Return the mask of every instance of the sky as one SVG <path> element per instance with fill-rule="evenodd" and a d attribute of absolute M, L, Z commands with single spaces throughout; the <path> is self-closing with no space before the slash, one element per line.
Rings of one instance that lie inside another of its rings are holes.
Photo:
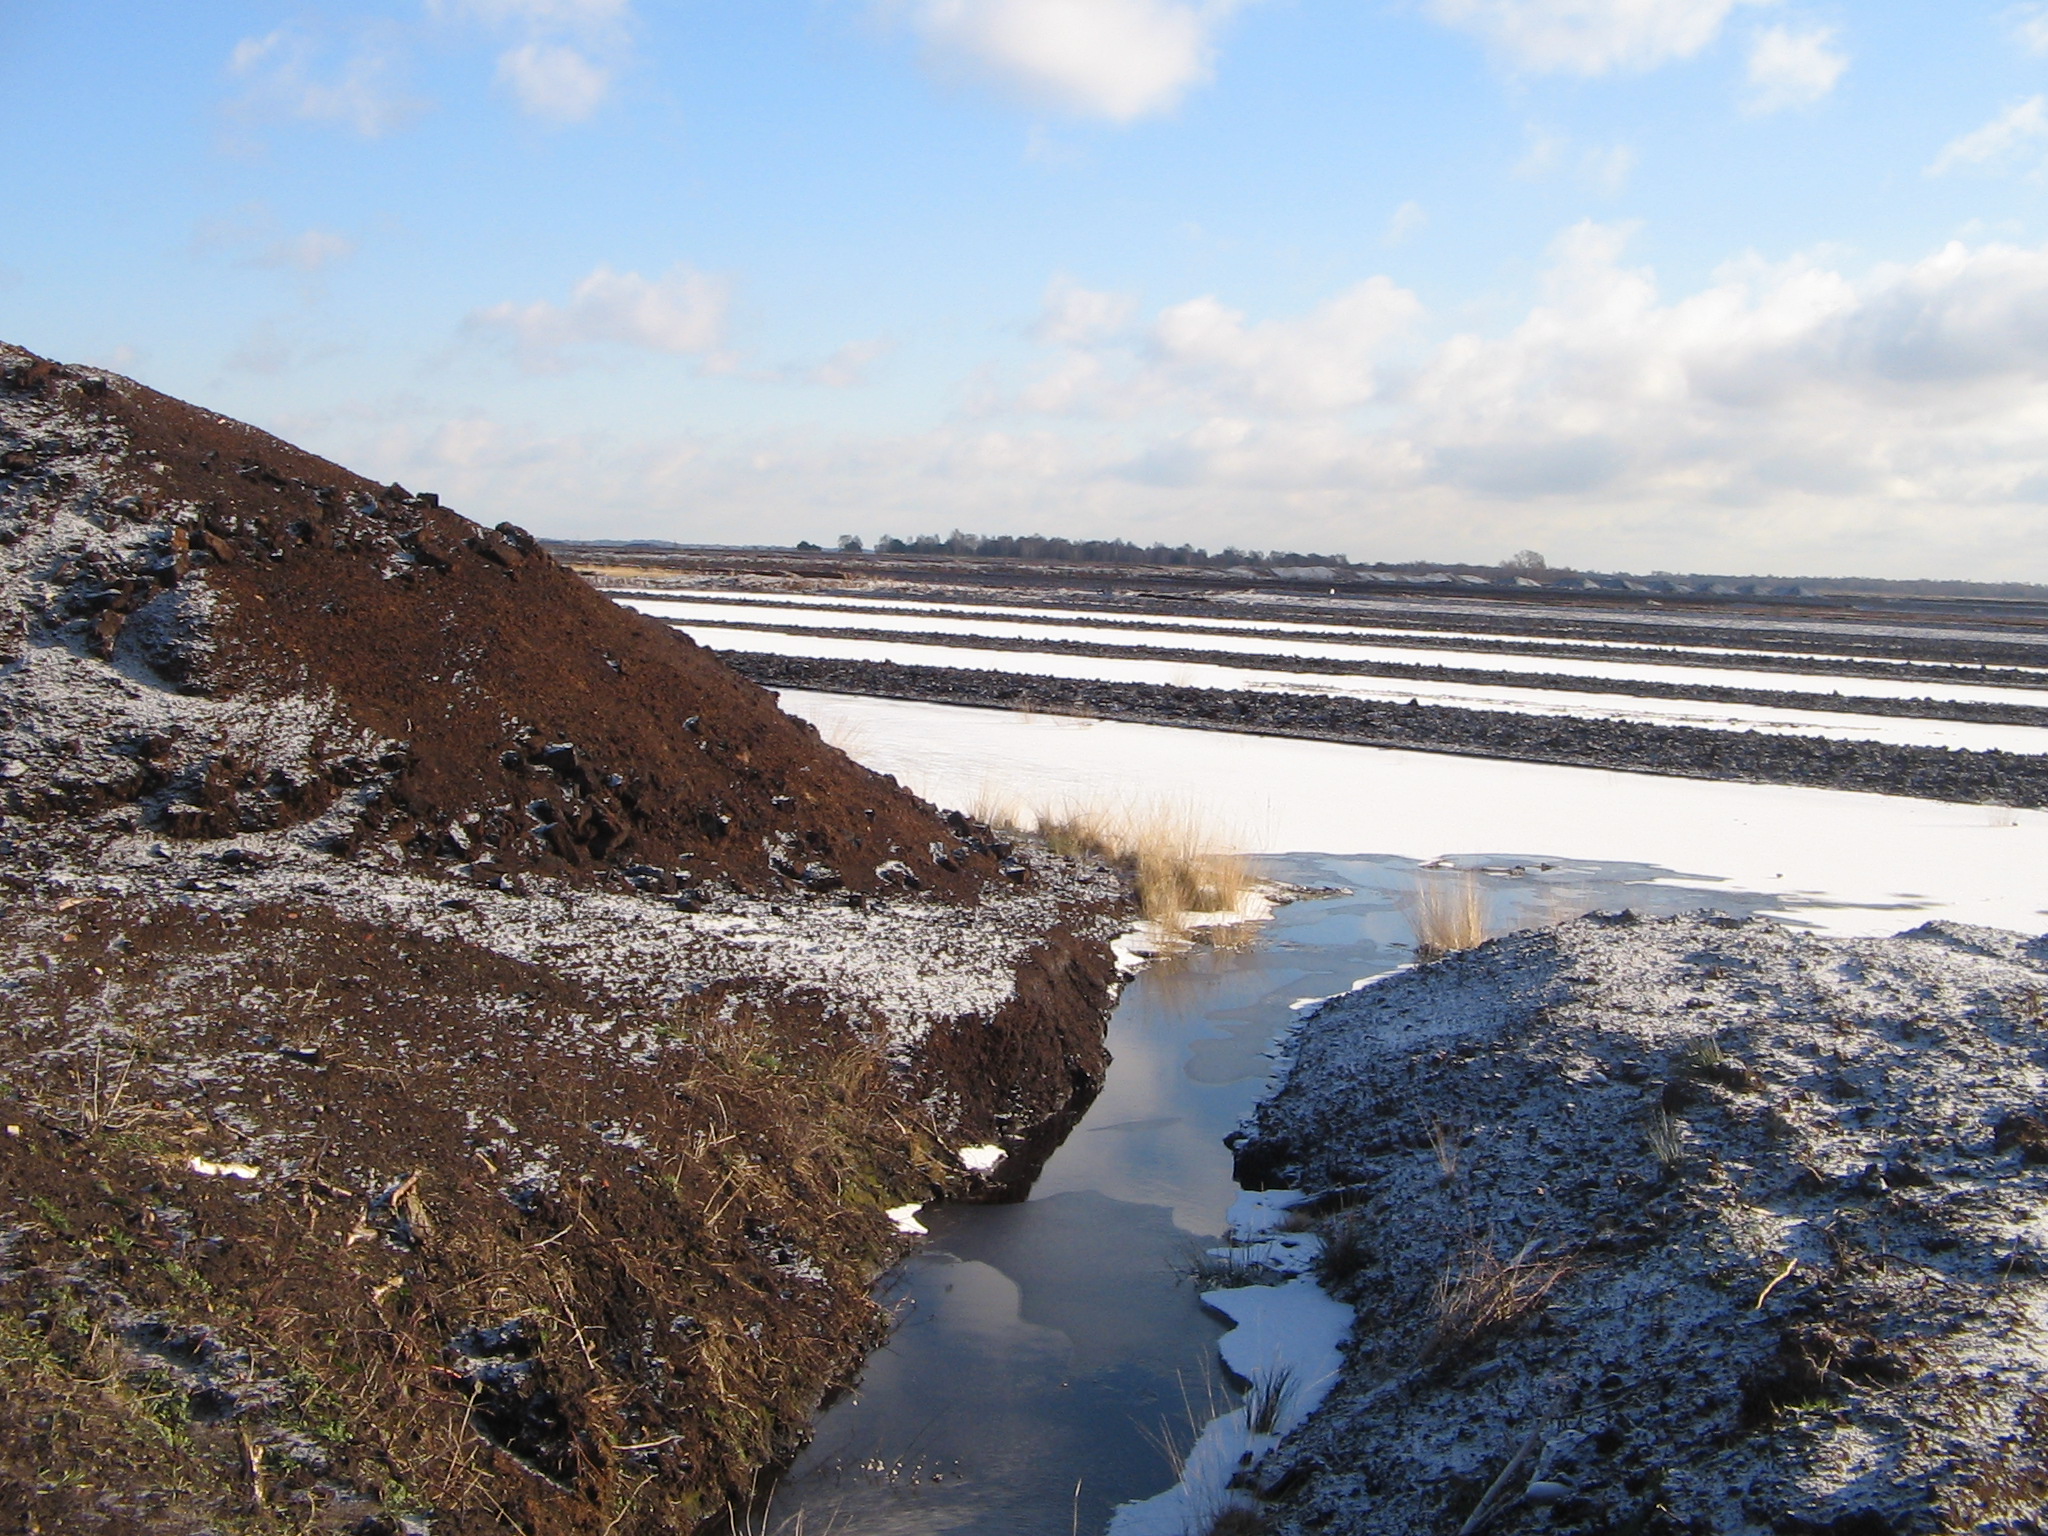
<path fill-rule="evenodd" d="M 369 0 L 0 3 L 0 82 L 14 130 L 0 231 L 0 336 L 62 360 L 107 366 L 491 521 L 558 536 L 778 544 L 963 530 L 1346 553 L 1355 561 L 1498 560 L 1525 547 L 1581 569 L 2048 579 L 2048 3 L 1892 0 Z"/>

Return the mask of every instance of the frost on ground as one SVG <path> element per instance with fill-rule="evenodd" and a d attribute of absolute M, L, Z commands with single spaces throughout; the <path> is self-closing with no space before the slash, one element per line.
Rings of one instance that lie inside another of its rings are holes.
<path fill-rule="evenodd" d="M 109 373 L 63 367 L 0 343 L 0 1488 L 11 1525 L 43 1530 L 496 1530 L 650 1536 L 696 1528 L 796 1447 L 820 1399 L 886 1331 L 870 1284 L 905 1248 L 919 1200 L 989 1192 L 1099 1086 L 1121 889 L 1114 876 L 1011 843 L 854 763 L 690 642 L 601 598 L 510 524 L 494 530 Z"/>
<path fill-rule="evenodd" d="M 1303 1018 L 1284 1085 L 1258 1109 L 1238 1148 L 1242 1179 L 1305 1189 L 1322 1209 L 1320 1275 L 1359 1317 L 1340 1382 L 1320 1412 L 1245 1477 L 1273 1531 L 1402 1535 L 1426 1530 L 1848 1533 L 2037 1532 L 2048 1494 L 2048 941 L 1940 922 L 1889 939 L 1828 939 L 1710 913 L 1648 922 L 1623 912 L 1516 935 L 1338 996 Z"/>
<path fill-rule="evenodd" d="M 1182 1460 L 1177 1484 L 1159 1495 L 1120 1506 L 1112 1518 L 1108 1536 L 1182 1536 L 1189 1531 L 1205 1532 L 1232 1513 L 1256 1510 L 1248 1494 L 1238 1491 L 1240 1478 L 1319 1407 L 1335 1384 L 1342 1365 L 1341 1345 L 1353 1326 L 1352 1309 L 1327 1295 L 1312 1275 L 1323 1244 L 1290 1214 L 1299 1191 L 1242 1194 L 1229 1213 L 1230 1246 L 1209 1251 L 1218 1274 L 1248 1283 L 1215 1284 L 1203 1291 L 1203 1303 L 1233 1325 L 1218 1344 L 1223 1364 L 1245 1389 L 1243 1402 L 1200 1428 L 1194 1444 Z"/>

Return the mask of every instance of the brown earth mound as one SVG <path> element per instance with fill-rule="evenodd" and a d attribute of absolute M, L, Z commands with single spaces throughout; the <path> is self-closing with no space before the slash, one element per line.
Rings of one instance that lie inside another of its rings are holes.
<path fill-rule="evenodd" d="M 315 700 L 338 717 L 309 762 L 285 761 L 229 732 L 139 730 L 20 768 L 6 789 L 10 812 L 90 811 L 129 798 L 165 833 L 212 836 L 289 824 L 321 814 L 343 790 L 373 784 L 345 837 L 465 864 L 487 855 L 484 878 L 531 868 L 560 875 L 641 866 L 640 880 L 675 889 L 675 873 L 724 875 L 758 891 L 792 882 L 871 893 L 912 882 L 960 896 L 994 871 L 999 858 L 893 785 L 858 767 L 685 637 L 603 599 L 511 524 L 485 529 L 424 496 L 376 484 L 270 436 L 110 374 L 67 368 L 0 345 L 7 406 L 0 414 L 0 494 L 7 542 L 35 560 L 10 562 L 14 658 L 40 629 L 65 635 L 130 676 L 217 701 Z M 348 750 L 357 732 L 375 739 L 379 751 Z"/>
<path fill-rule="evenodd" d="M 853 764 L 696 646 L 603 600 L 514 529 L 489 530 L 125 380 L 0 349 L 0 1386 L 0 1532 L 669 1533 L 715 1514 L 801 1441 L 809 1413 L 885 1331 L 869 1283 L 906 1243 L 888 1211 L 939 1194 L 998 1195 L 957 1153 L 992 1142 L 1026 1165 L 1099 1087 L 1120 889 L 1109 875 L 1007 844 Z"/>

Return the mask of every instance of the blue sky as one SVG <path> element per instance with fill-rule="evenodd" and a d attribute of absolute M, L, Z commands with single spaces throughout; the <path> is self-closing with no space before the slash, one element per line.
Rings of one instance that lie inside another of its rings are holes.
<path fill-rule="evenodd" d="M 386 0 L 348 5 L 0 4 L 0 80 L 17 130 L 0 241 L 0 334 L 58 358 L 105 364 L 493 520 L 552 534 L 775 542 L 966 528 L 1337 551 L 1362 559 L 1495 559 L 1524 546 L 1587 567 L 2048 578 L 2048 5 L 1807 0 L 1276 0 Z"/>

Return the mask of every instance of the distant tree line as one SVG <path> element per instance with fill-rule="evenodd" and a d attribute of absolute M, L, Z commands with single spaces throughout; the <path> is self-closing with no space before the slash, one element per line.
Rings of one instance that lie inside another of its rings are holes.
<path fill-rule="evenodd" d="M 981 535 L 956 530 L 944 537 L 930 534 L 904 539 L 885 535 L 874 544 L 876 554 L 942 554 L 1043 561 L 1218 568 L 1249 566 L 1349 566 L 1348 556 L 1275 550 L 1263 552 L 1230 547 L 1215 553 L 1190 545 L 1171 546 L 1161 543 L 1142 545 L 1121 539 L 1079 540 L 1040 535 Z M 841 549 L 859 550 L 859 541 L 849 536 L 840 539 Z"/>

